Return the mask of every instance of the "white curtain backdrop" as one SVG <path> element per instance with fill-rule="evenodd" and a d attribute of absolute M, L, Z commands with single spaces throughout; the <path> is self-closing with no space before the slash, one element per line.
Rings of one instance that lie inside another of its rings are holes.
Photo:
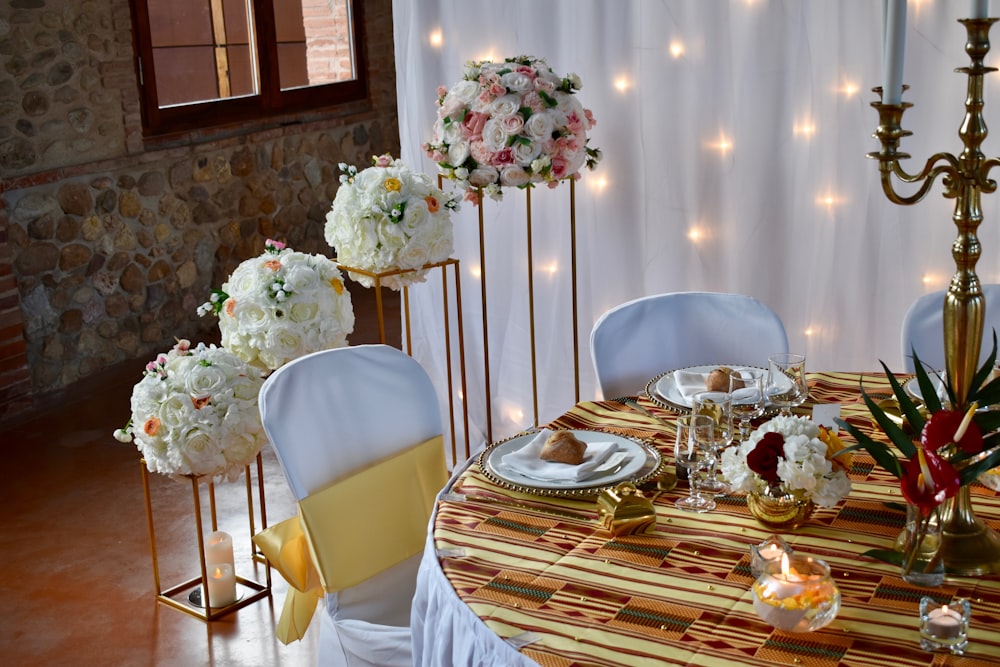
<path fill-rule="evenodd" d="M 921 293 L 946 288 L 955 269 L 950 247 L 957 233 L 939 182 L 919 205 L 902 207 L 890 204 L 880 189 L 876 162 L 864 155 L 878 149 L 873 87 L 882 84 L 882 4 L 876 0 L 503 0 L 393 0 L 402 159 L 429 174 L 437 167 L 422 151 L 436 117 L 436 87 L 460 81 L 465 61 L 527 54 L 545 58 L 557 74 L 578 73 L 584 84 L 577 97 L 597 117 L 590 144 L 603 150 L 603 162 L 576 183 L 581 399 L 598 397 L 589 352 L 589 329 L 603 311 L 623 301 L 654 293 L 693 290 L 746 293 L 770 305 L 784 321 L 792 350 L 805 352 L 811 370 L 879 370 L 879 359 L 902 371 L 899 330 L 906 309 Z M 524 193 L 515 189 L 484 205 L 492 440 L 507 436 L 533 423 Z M 967 65 L 964 28 L 956 21 L 969 13 L 969 3 L 952 0 L 909 0 L 904 79 L 910 87 L 903 99 L 914 104 L 903 116 L 908 172 L 917 172 L 934 152 L 959 153 L 967 78 L 953 69 Z M 574 403 L 568 184 L 532 190 L 536 350 L 540 423 L 551 420 Z M 467 203 L 456 217 L 456 257 L 460 260 L 468 390 L 469 414 L 473 449 L 487 441 L 477 209 Z M 440 286 L 437 279 L 410 289 L 414 351 L 446 396 Z M 1000 282 L 996 197 L 986 195 L 980 236 L 984 250 L 977 268 L 983 282 Z M 986 119 L 1000 118 L 997 74 L 986 80 Z M 995 156 L 995 142 L 986 139 L 983 152 Z"/>

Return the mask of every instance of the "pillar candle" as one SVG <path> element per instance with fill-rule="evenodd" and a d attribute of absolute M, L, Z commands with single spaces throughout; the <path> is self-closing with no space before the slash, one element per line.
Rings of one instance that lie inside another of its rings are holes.
<path fill-rule="evenodd" d="M 970 18 L 977 19 L 981 19 L 988 18 L 989 11 L 988 6 L 988 0 L 971 0 Z"/>
<path fill-rule="evenodd" d="M 236 580 L 233 565 L 226 563 L 219 563 L 208 566 L 208 597 L 213 609 L 227 606 L 236 601 Z"/>
<path fill-rule="evenodd" d="M 902 95 L 903 61 L 905 46 L 906 0 L 888 0 L 883 4 L 884 24 L 883 63 L 883 86 L 882 103 L 887 104 L 900 104 Z"/>
<path fill-rule="evenodd" d="M 234 566 L 234 557 L 232 537 L 229 534 L 222 531 L 217 531 L 209 534 L 206 543 L 206 564 L 210 565 L 223 564 Z"/>

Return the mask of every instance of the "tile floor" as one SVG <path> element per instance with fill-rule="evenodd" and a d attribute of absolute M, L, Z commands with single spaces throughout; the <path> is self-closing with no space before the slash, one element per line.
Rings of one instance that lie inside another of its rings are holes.
<path fill-rule="evenodd" d="M 129 397 L 146 359 L 124 364 L 45 400 L 41 408 L 0 423 L 4 462 L 0 469 L 0 503 L 7 515 L 0 533 L 0 663 L 13 666 L 52 665 L 205 665 L 302 666 L 314 664 L 318 624 L 312 624 L 304 639 L 286 647 L 274 638 L 273 630 L 288 587 L 278 574 L 272 575 L 272 595 L 210 623 L 157 602 L 140 465 L 136 448 L 113 440 L 112 431 L 127 422 Z M 161 586 L 165 589 L 197 576 L 199 570 L 191 484 L 149 475 Z M 245 481 L 215 486 L 219 527 L 234 536 L 237 575 L 264 582 L 264 566 L 252 562 Z M 269 526 L 294 514 L 294 505 L 270 447 L 263 450 L 266 513 Z M 351 344 L 379 342 L 372 290 L 351 289 L 358 321 Z M 387 292 L 384 306 L 387 340 L 400 341 L 398 297 Z M 202 500 L 206 525 L 208 498 L 203 485 Z"/>

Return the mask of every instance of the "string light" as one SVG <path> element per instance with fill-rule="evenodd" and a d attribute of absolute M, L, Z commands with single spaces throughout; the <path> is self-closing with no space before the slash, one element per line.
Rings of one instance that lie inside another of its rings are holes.
<path fill-rule="evenodd" d="M 708 147 L 719 151 L 721 155 L 725 155 L 734 148 L 731 141 L 724 133 L 720 133 L 719 141 L 713 143 L 709 143 Z"/>
<path fill-rule="evenodd" d="M 816 132 L 816 128 L 810 118 L 805 118 L 793 124 L 793 136 L 801 136 L 807 138 L 811 138 Z"/>
<path fill-rule="evenodd" d="M 614 81 L 614 86 L 618 91 L 623 93 L 627 91 L 631 87 L 631 83 L 626 76 L 620 76 Z"/>
<path fill-rule="evenodd" d="M 816 204 L 831 210 L 837 205 L 841 203 L 841 198 L 832 193 L 828 193 L 817 196 L 816 200 Z"/>
<path fill-rule="evenodd" d="M 689 240 L 693 243 L 697 244 L 698 243 L 707 237 L 707 235 L 704 229 L 698 226 L 692 226 L 688 231 L 687 236 Z"/>
<path fill-rule="evenodd" d="M 590 188 L 595 191 L 600 192 L 604 191 L 608 185 L 608 181 L 605 175 L 599 175 L 595 177 L 587 179 L 587 182 Z"/>
<path fill-rule="evenodd" d="M 546 265 L 542 267 L 542 270 L 553 276 L 558 273 L 558 269 L 559 269 L 557 261 L 553 260 L 553 261 Z"/>
<path fill-rule="evenodd" d="M 853 82 L 847 81 L 837 91 L 847 97 L 852 97 L 859 93 L 860 87 Z"/>
<path fill-rule="evenodd" d="M 506 415 L 508 420 L 516 424 L 523 424 L 524 414 L 523 409 L 519 406 L 510 406 L 506 411 Z"/>
<path fill-rule="evenodd" d="M 432 47 L 439 48 L 443 45 L 443 36 L 442 31 L 438 29 L 431 32 L 429 36 L 429 41 Z"/>
<path fill-rule="evenodd" d="M 481 267 L 477 265 L 471 265 L 469 270 L 471 275 L 476 279 L 481 279 Z"/>
<path fill-rule="evenodd" d="M 669 52 L 673 58 L 677 59 L 681 57 L 685 51 L 684 45 L 680 42 L 675 40 L 670 43 L 669 48 Z"/>

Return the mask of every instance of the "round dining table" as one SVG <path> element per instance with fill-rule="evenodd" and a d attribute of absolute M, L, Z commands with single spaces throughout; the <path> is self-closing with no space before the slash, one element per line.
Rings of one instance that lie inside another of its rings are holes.
<path fill-rule="evenodd" d="M 892 549 L 906 519 L 898 482 L 863 451 L 855 452 L 849 470 L 853 491 L 833 508 L 818 508 L 801 527 L 779 533 L 792 550 L 826 561 L 842 598 L 835 620 L 819 630 L 794 634 L 773 628 L 754 612 L 750 547 L 774 538 L 774 532 L 755 521 L 742 494 L 719 495 L 715 510 L 702 514 L 679 511 L 673 502 L 688 491 L 685 481 L 670 491 L 658 491 L 654 482 L 640 485 L 655 510 L 655 524 L 648 530 L 617 535 L 601 515 L 596 496 L 535 493 L 498 478 L 482 465 L 501 440 L 458 468 L 440 494 L 430 524 L 411 615 L 415 664 L 430 667 L 532 667 L 697 665 L 707 667 L 750 665 L 809 665 L 815 667 L 974 667 L 1000 664 L 1000 575 L 948 576 L 942 585 L 927 589 L 903 581 L 898 567 L 865 552 Z M 544 427 L 602 432 L 648 444 L 660 452 L 668 470 L 673 470 L 674 423 L 681 411 L 647 394 L 637 397 L 642 410 L 616 401 L 582 401 Z M 809 373 L 810 399 L 796 411 L 809 416 L 816 405 L 839 406 L 840 417 L 860 428 L 875 431 L 860 391 L 877 398 L 890 396 L 891 388 L 883 375 L 867 373 Z M 925 596 L 939 604 L 968 599 L 972 611 L 964 656 L 921 649 L 918 607 Z M 1000 528 L 1000 495 L 977 483 L 971 490 L 978 515 L 994 528 Z"/>

